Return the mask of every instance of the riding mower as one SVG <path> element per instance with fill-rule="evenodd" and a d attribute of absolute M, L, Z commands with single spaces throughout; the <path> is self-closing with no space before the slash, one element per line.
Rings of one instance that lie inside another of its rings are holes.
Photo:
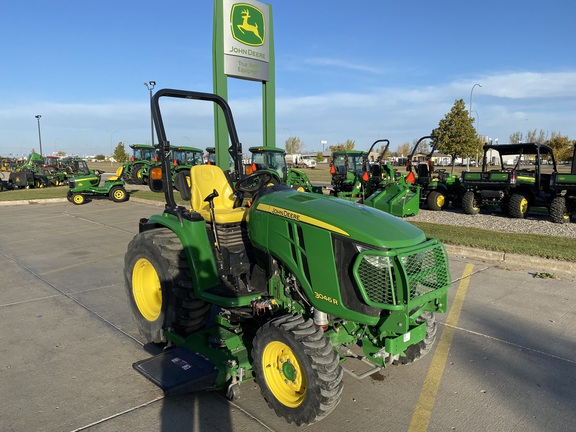
<path fill-rule="evenodd" d="M 163 389 L 167 395 L 204 390 L 224 391 L 230 400 L 239 397 L 242 382 L 255 380 L 269 406 L 282 418 L 297 425 L 315 423 L 334 410 L 342 397 L 344 368 L 347 360 L 367 363 L 369 370 L 359 375 L 358 370 L 346 370 L 358 378 L 365 378 L 387 366 L 412 363 L 430 351 L 436 339 L 435 313 L 447 311 L 447 289 L 451 283 L 445 247 L 417 228 L 384 212 L 332 197 L 300 191 L 282 184 L 271 184 L 272 174 L 265 169 L 246 176 L 241 173 L 241 149 L 229 104 L 218 95 L 163 88 L 153 95 L 151 102 L 161 166 L 151 171 L 149 189 L 165 193 L 165 212 L 139 220 L 139 232 L 127 247 L 124 270 L 125 288 L 135 322 L 148 347 L 164 346 L 164 351 L 133 364 L 135 369 Z M 191 206 L 177 206 L 170 182 L 170 145 L 160 110 L 160 100 L 210 101 L 220 109 L 226 121 L 230 138 L 229 152 L 235 163 L 234 173 L 226 173 L 218 165 L 198 165 L 191 168 L 189 189 L 180 188 L 180 194 Z M 250 197 L 251 206 L 244 205 L 246 196 Z"/>
<path fill-rule="evenodd" d="M 460 206 L 464 191 L 461 185 L 459 177 L 453 174 L 448 174 L 445 169 L 438 169 L 434 166 L 433 159 L 434 152 L 437 151 L 438 137 L 434 136 L 425 136 L 419 139 L 408 158 L 406 181 L 420 186 L 420 206 L 426 205 L 429 210 L 439 211 L 445 209 L 451 202 L 453 206 Z M 424 161 L 417 162 L 414 159 L 422 142 L 427 139 L 432 139 L 433 143 L 430 151 L 426 156 Z"/>
<path fill-rule="evenodd" d="M 123 172 L 123 167 L 120 167 L 117 171 L 115 176 L 110 177 L 105 180 L 104 184 L 100 186 L 103 171 L 99 170 L 95 170 L 94 174 L 85 175 L 73 177 L 69 179 L 69 190 L 67 194 L 68 201 L 78 205 L 84 204 L 94 198 L 106 198 L 116 202 L 124 202 L 129 200 L 129 195 L 124 187 L 124 183 L 121 179 Z"/>

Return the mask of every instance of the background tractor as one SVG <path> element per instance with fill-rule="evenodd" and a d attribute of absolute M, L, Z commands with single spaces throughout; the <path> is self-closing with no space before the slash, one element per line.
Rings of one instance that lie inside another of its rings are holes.
<path fill-rule="evenodd" d="M 468 214 L 478 214 L 481 208 L 490 205 L 499 205 L 503 213 L 515 218 L 523 218 L 532 206 L 550 207 L 553 193 L 550 187 L 552 174 L 542 173 L 542 164 L 545 159 L 553 172 L 557 170 L 552 148 L 545 144 L 533 143 L 484 145 L 482 172 L 462 172 L 462 184 L 466 191 L 463 196 L 462 201 L 463 211 Z M 492 169 L 493 165 L 500 167 Z"/>
<path fill-rule="evenodd" d="M 133 153 L 129 160 L 123 164 L 123 177 L 127 182 L 137 184 L 144 184 L 146 180 L 145 175 L 149 170 L 150 165 L 154 165 L 157 161 L 156 149 L 153 145 L 138 144 L 129 145 L 133 149 Z"/>
<path fill-rule="evenodd" d="M 556 223 L 563 223 L 570 222 L 571 217 L 576 214 L 576 146 L 574 146 L 574 152 L 572 156 L 571 168 L 569 173 L 560 173 L 555 170 L 552 174 L 551 181 L 551 188 L 554 195 L 551 201 L 549 211 L 551 220 Z"/>
<path fill-rule="evenodd" d="M 426 205 L 429 210 L 439 211 L 444 209 L 451 203 L 455 206 L 461 205 L 461 197 L 463 192 L 459 177 L 455 175 L 447 173 L 445 169 L 439 169 L 435 167 L 433 158 L 436 151 L 437 153 L 438 137 L 434 136 L 424 136 L 418 140 L 409 156 L 408 161 L 406 181 L 420 186 L 420 206 Z M 419 152 L 423 149 L 425 141 L 429 139 L 433 141 L 430 151 L 420 160 Z"/>
<path fill-rule="evenodd" d="M 447 289 L 451 283 L 445 247 L 415 227 L 384 212 L 320 194 L 302 192 L 270 181 L 274 175 L 268 169 L 241 176 L 241 148 L 230 108 L 224 99 L 212 94 L 166 89 L 156 92 L 151 100 L 161 166 L 151 171 L 149 188 L 166 196 L 165 212 L 140 220 L 139 232 L 129 244 L 125 257 L 124 277 L 127 295 L 136 325 L 146 342 L 165 345 L 163 352 L 135 363 L 133 367 L 162 388 L 166 394 L 205 390 L 223 390 L 231 400 L 238 396 L 241 382 L 255 379 L 268 405 L 280 416 L 298 425 L 316 422 L 334 410 L 342 397 L 344 361 L 353 358 L 369 363 L 370 371 L 356 378 L 365 377 L 390 365 L 413 363 L 431 350 L 436 338 L 435 313 L 447 310 Z M 170 183 L 170 140 L 159 108 L 162 102 L 174 107 L 174 98 L 184 104 L 213 102 L 227 123 L 230 140 L 229 152 L 236 165 L 233 174 L 216 165 L 194 165 L 190 172 L 190 190 L 180 192 L 191 206 L 177 206 Z M 245 196 L 250 196 L 251 206 L 243 206 Z"/>
<path fill-rule="evenodd" d="M 111 176 L 100 186 L 103 171 L 96 170 L 92 173 L 86 175 L 82 175 L 70 178 L 68 182 L 69 188 L 67 196 L 68 201 L 78 205 L 84 204 L 94 198 L 106 198 L 116 202 L 124 202 L 129 200 L 129 195 L 126 190 L 124 182 L 121 180 L 123 172 L 123 167 L 120 167 L 117 171 L 115 176 Z"/>
<path fill-rule="evenodd" d="M 332 160 L 330 165 L 331 183 L 332 188 L 331 195 L 341 198 L 353 200 L 354 201 L 360 199 L 365 194 L 364 187 L 365 183 L 362 179 L 366 171 L 366 162 L 368 153 L 360 150 L 340 150 L 332 152 Z"/>

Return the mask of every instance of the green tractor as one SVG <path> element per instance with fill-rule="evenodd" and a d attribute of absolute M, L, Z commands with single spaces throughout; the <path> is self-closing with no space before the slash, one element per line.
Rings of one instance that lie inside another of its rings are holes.
<path fill-rule="evenodd" d="M 220 96 L 181 90 L 163 89 L 155 93 L 151 101 L 161 166 L 151 172 L 149 188 L 166 196 L 165 212 L 139 220 L 139 232 L 127 247 L 124 270 L 125 286 L 134 321 L 146 342 L 165 346 L 161 353 L 135 363 L 133 367 L 169 394 L 208 390 L 224 391 L 230 399 L 238 398 L 242 382 L 255 380 L 269 406 L 282 418 L 297 425 L 315 423 L 334 410 L 342 397 L 345 360 L 354 358 L 370 364 L 370 370 L 362 374 L 346 369 L 360 379 L 391 365 L 413 363 L 431 350 L 437 335 L 436 313 L 447 311 L 447 290 L 451 283 L 447 254 L 443 245 L 417 228 L 384 212 L 320 194 L 302 192 L 282 184 L 271 185 L 272 175 L 267 169 L 241 176 L 241 149 L 229 104 Z M 179 193 L 190 202 L 190 208 L 177 205 L 170 184 L 170 145 L 160 110 L 160 101 L 170 99 L 211 102 L 220 109 L 229 129 L 231 155 L 235 162 L 235 173 L 228 174 L 216 165 L 196 165 L 190 169 L 190 189 Z M 251 196 L 251 206 L 243 206 L 245 194 Z"/>
<path fill-rule="evenodd" d="M 100 186 L 103 171 L 97 169 L 92 173 L 76 176 L 69 179 L 68 182 L 69 189 L 67 195 L 68 201 L 76 205 L 81 205 L 95 198 L 104 198 L 109 199 L 114 202 L 124 202 L 129 200 L 129 195 L 125 188 L 125 183 L 121 180 L 124 168 L 120 167 L 117 171 L 115 176 L 111 176 Z"/>
<path fill-rule="evenodd" d="M 362 179 L 365 177 L 366 168 L 367 152 L 358 150 L 337 150 L 332 153 L 332 160 L 330 164 L 331 183 L 332 189 L 330 194 L 337 197 L 355 201 L 361 198 L 366 194 L 364 188 L 366 181 Z"/>
<path fill-rule="evenodd" d="M 12 188 L 24 189 L 25 188 L 42 188 L 52 186 L 53 184 L 50 179 L 50 174 L 44 173 L 42 166 L 44 162 L 44 158 L 40 154 L 33 152 L 28 157 L 25 163 L 20 166 L 10 173 L 8 180 Z"/>
<path fill-rule="evenodd" d="M 462 206 L 465 213 L 474 215 L 479 213 L 482 207 L 499 205 L 503 213 L 515 218 L 524 218 L 530 207 L 537 206 L 549 208 L 553 197 L 553 193 L 550 187 L 552 174 L 544 173 L 542 163 L 545 159 L 552 172 L 558 171 L 552 148 L 545 144 L 533 143 L 521 143 L 517 144 L 488 144 L 483 147 L 484 152 L 482 172 L 462 172 L 462 185 L 466 190 L 462 199 Z M 491 168 L 499 165 L 500 168 Z"/>
<path fill-rule="evenodd" d="M 322 193 L 322 187 L 312 185 L 306 173 L 300 169 L 292 168 L 287 168 L 285 157 L 286 153 L 283 149 L 268 147 L 251 147 L 249 150 L 251 154 L 251 164 L 244 167 L 244 172 L 249 175 L 258 171 L 268 171 L 272 176 L 271 181 L 280 184 L 284 184 L 290 187 L 303 191 L 317 193 Z"/>
<path fill-rule="evenodd" d="M 576 215 L 576 146 L 574 146 L 574 152 L 572 156 L 571 168 L 569 173 L 561 173 L 554 171 L 551 178 L 551 188 L 554 194 L 549 209 L 550 219 L 556 223 L 565 223 L 570 222 L 572 216 Z"/>
<path fill-rule="evenodd" d="M 361 179 L 366 198 L 359 201 L 367 206 L 373 207 L 395 216 L 402 217 L 417 215 L 419 211 L 420 195 L 420 185 L 407 182 L 406 177 L 399 175 L 390 162 L 384 162 L 384 157 L 389 147 L 390 141 L 386 139 L 375 141 L 372 145 L 367 154 L 368 156 L 377 143 L 386 142 L 379 155 L 374 163 L 369 166 L 365 159 L 365 172 Z"/>
<path fill-rule="evenodd" d="M 134 144 L 129 146 L 133 149 L 133 154 L 128 161 L 123 164 L 123 177 L 128 183 L 139 184 L 143 184 L 147 181 L 146 174 L 149 170 L 151 165 L 155 165 L 158 160 L 155 147 L 151 145 L 139 144 Z"/>
<path fill-rule="evenodd" d="M 438 141 L 438 137 L 434 136 L 425 136 L 419 139 L 408 158 L 406 181 L 420 186 L 420 206 L 426 206 L 429 210 L 440 211 L 446 208 L 451 202 L 453 206 L 460 206 L 463 192 L 464 192 L 459 177 L 453 174 L 448 174 L 445 169 L 439 169 L 434 166 L 433 159 L 434 155 L 437 150 Z M 416 160 L 419 154 L 418 150 L 423 146 L 423 142 L 428 139 L 433 140 L 432 147 L 423 160 Z"/>
<path fill-rule="evenodd" d="M 178 188 L 178 184 L 183 180 L 176 181 L 176 177 L 181 177 L 185 178 L 189 176 L 191 167 L 197 165 L 204 163 L 203 155 L 203 151 L 198 148 L 186 146 L 172 146 L 172 183 L 175 188 Z M 145 172 L 146 182 L 148 182 L 149 171 Z M 149 167 L 155 166 L 154 164 Z"/>

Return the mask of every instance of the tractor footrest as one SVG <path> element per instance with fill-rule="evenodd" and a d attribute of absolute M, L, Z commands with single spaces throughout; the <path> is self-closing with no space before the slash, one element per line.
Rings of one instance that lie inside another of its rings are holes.
<path fill-rule="evenodd" d="M 163 390 L 166 395 L 173 395 L 212 389 L 215 387 L 215 382 L 218 374 L 218 370 L 209 360 L 202 356 L 189 351 L 183 348 L 178 347 L 161 353 L 153 357 L 139 361 L 133 364 L 133 368 L 151 381 Z"/>

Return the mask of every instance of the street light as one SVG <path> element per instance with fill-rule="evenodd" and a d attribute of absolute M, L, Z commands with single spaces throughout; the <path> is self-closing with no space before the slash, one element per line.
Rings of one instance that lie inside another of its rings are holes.
<path fill-rule="evenodd" d="M 472 108 L 472 95 L 473 91 L 476 86 L 482 87 L 482 85 L 477 83 L 475 84 L 474 84 L 471 90 L 470 95 L 470 99 L 469 108 L 470 116 L 471 118 Z"/>
<path fill-rule="evenodd" d="M 37 119 L 38 131 L 39 141 L 40 155 L 43 156 L 42 146 L 41 135 L 40 121 L 41 115 L 36 115 L 35 118 Z"/>
<path fill-rule="evenodd" d="M 322 156 L 324 153 L 324 149 L 326 144 L 328 144 L 328 141 L 326 140 L 321 140 L 322 148 Z"/>
<path fill-rule="evenodd" d="M 152 90 L 153 90 L 156 83 L 155 81 L 148 81 L 150 82 L 145 82 L 144 85 L 146 86 L 149 91 L 150 95 L 150 102 L 152 99 Z M 154 130 L 153 123 L 152 110 L 150 105 L 150 111 L 151 131 L 151 142 L 153 146 L 154 144 Z"/>

